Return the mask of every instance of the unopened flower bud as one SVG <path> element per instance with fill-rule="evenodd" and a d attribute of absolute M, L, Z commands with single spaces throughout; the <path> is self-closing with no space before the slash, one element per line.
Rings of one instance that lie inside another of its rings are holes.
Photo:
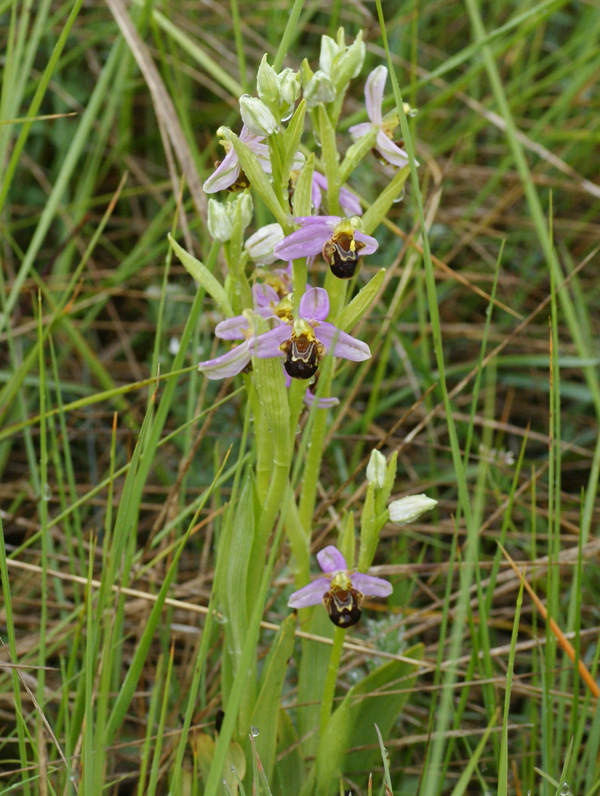
<path fill-rule="evenodd" d="M 257 72 L 257 89 L 260 99 L 267 104 L 273 103 L 278 106 L 280 100 L 279 91 L 279 84 L 277 72 L 273 67 L 268 64 L 266 53 L 262 59 Z"/>
<path fill-rule="evenodd" d="M 430 498 L 424 494 L 409 496 L 391 502 L 388 507 L 390 520 L 395 523 L 404 524 L 410 523 L 414 521 L 424 513 L 434 508 L 437 503 L 435 499 Z"/>
<path fill-rule="evenodd" d="M 256 231 L 245 243 L 244 247 L 252 260 L 265 264 L 270 264 L 274 262 L 278 259 L 273 252 L 275 245 L 281 241 L 285 237 L 281 226 L 277 223 L 273 223 L 265 226 Z"/>
<path fill-rule="evenodd" d="M 367 482 L 380 489 L 384 487 L 387 467 L 385 456 L 380 451 L 373 449 L 370 458 L 366 471 Z"/>
<path fill-rule="evenodd" d="M 340 48 L 335 40 L 329 36 L 323 35 L 321 38 L 321 45 L 319 61 L 320 69 L 327 74 L 330 74 L 331 67 L 333 60 L 340 50 Z"/>
<path fill-rule="evenodd" d="M 307 108 L 311 109 L 322 103 L 328 103 L 333 101 L 336 97 L 336 90 L 332 81 L 324 71 L 318 70 L 307 85 L 305 86 L 303 94 L 307 104 Z"/>
<path fill-rule="evenodd" d="M 292 106 L 299 97 L 301 88 L 299 78 L 299 73 L 289 68 L 285 68 L 278 76 L 280 92 L 280 101 L 283 105 Z"/>
<path fill-rule="evenodd" d="M 232 233 L 232 222 L 224 205 L 220 202 L 212 198 L 208 200 L 208 216 L 207 221 L 210 234 L 213 239 L 218 241 L 224 243 L 230 240 Z"/>
<path fill-rule="evenodd" d="M 239 194 L 235 202 L 232 203 L 234 208 L 239 202 L 241 209 L 241 215 L 242 229 L 245 230 L 252 221 L 253 211 L 253 204 L 251 194 L 245 191 L 243 193 Z"/>
<path fill-rule="evenodd" d="M 234 200 L 223 203 L 213 199 L 209 199 L 208 208 L 208 226 L 211 236 L 216 240 L 222 243 L 229 241 L 233 234 L 238 206 L 241 214 L 241 226 L 243 231 L 251 223 L 253 212 L 253 203 L 250 193 L 244 192 L 237 196 Z"/>
<path fill-rule="evenodd" d="M 321 70 L 327 74 L 333 83 L 337 91 L 344 89 L 350 80 L 358 75 L 364 62 L 366 48 L 360 31 L 352 45 L 348 46 L 345 43 L 344 32 L 341 27 L 338 32 L 337 41 L 327 36 L 322 36 L 319 64 Z"/>
<path fill-rule="evenodd" d="M 360 72 L 365 58 L 365 45 L 362 39 L 362 32 L 360 32 L 353 44 L 338 53 L 331 65 L 329 75 L 337 90 L 339 91 L 346 87 L 350 80 Z"/>
<path fill-rule="evenodd" d="M 245 125 L 254 135 L 269 136 L 278 130 L 279 126 L 273 114 L 266 104 L 259 99 L 248 95 L 243 95 L 239 100 L 242 119 Z"/>

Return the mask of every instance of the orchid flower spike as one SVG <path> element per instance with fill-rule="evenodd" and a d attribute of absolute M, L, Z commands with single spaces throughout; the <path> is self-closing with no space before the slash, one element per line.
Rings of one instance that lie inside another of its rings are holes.
<path fill-rule="evenodd" d="M 396 115 L 384 119 L 382 115 L 382 105 L 384 89 L 388 72 L 386 66 L 380 65 L 373 70 L 367 79 L 365 87 L 365 101 L 369 122 L 359 124 L 349 128 L 349 132 L 353 140 L 358 140 L 375 128 L 377 132 L 375 149 L 383 160 L 390 165 L 402 168 L 408 164 L 408 156 L 402 147 L 404 142 L 394 143 L 393 132 L 399 123 Z M 406 106 L 409 113 L 410 107 Z"/>
<path fill-rule="evenodd" d="M 280 259 L 289 260 L 305 257 L 313 257 L 320 253 L 328 264 L 333 274 L 339 278 L 350 279 L 356 271 L 360 256 L 370 254 L 377 250 L 378 244 L 376 239 L 359 231 L 361 223 L 359 217 L 343 218 L 336 216 L 305 216 L 294 219 L 302 228 L 290 234 L 274 247 L 274 252 Z"/>
<path fill-rule="evenodd" d="M 387 597 L 392 593 L 393 587 L 387 580 L 361 573 L 350 571 L 343 555 L 335 546 L 329 546 L 317 553 L 317 559 L 324 575 L 291 595 L 288 601 L 288 606 L 297 609 L 317 605 L 323 603 L 332 622 L 339 627 L 347 628 L 357 623 L 362 613 L 362 603 L 365 596 Z"/>

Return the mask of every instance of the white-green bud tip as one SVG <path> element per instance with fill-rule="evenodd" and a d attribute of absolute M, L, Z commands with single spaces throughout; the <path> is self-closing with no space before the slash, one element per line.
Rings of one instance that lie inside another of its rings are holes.
<path fill-rule="evenodd" d="M 318 70 L 306 86 L 305 86 L 303 94 L 307 104 L 308 109 L 314 108 L 321 103 L 328 103 L 333 101 L 336 97 L 337 93 L 334 84 L 324 71 Z"/>
<path fill-rule="evenodd" d="M 224 205 L 220 202 L 212 198 L 208 200 L 208 216 L 207 221 L 210 234 L 213 239 L 218 241 L 224 243 L 230 240 L 232 233 L 232 222 Z"/>
<path fill-rule="evenodd" d="M 277 73 L 273 67 L 268 64 L 266 53 L 262 59 L 257 72 L 257 91 L 260 99 L 267 104 L 273 103 L 277 105 L 279 102 L 279 83 Z"/>
<path fill-rule="evenodd" d="M 252 260 L 266 265 L 274 262 L 278 259 L 273 252 L 275 245 L 281 241 L 285 237 L 281 226 L 277 223 L 271 223 L 261 228 L 248 238 L 244 245 L 244 247 Z"/>
<path fill-rule="evenodd" d="M 250 131 L 256 135 L 265 136 L 270 136 L 280 128 L 275 117 L 271 111 L 264 102 L 257 98 L 249 95 L 243 95 L 239 100 L 240 108 L 242 119 L 245 125 Z"/>
<path fill-rule="evenodd" d="M 434 508 L 437 503 L 435 499 L 430 498 L 424 494 L 409 496 L 391 502 L 388 507 L 390 520 L 395 523 L 404 524 L 413 522 L 426 512 Z"/>
<path fill-rule="evenodd" d="M 253 211 L 253 203 L 251 194 L 245 191 L 240 194 L 234 203 L 234 207 L 239 203 L 241 210 L 241 215 L 242 229 L 246 229 L 252 221 Z"/>
<path fill-rule="evenodd" d="M 370 459 L 366 471 L 367 482 L 380 489 L 384 487 L 387 467 L 385 456 L 379 451 L 374 449 L 371 453 Z"/>
<path fill-rule="evenodd" d="M 337 91 L 343 90 L 350 80 L 358 75 L 363 66 L 366 50 L 361 30 L 352 45 L 346 46 L 343 28 L 338 31 L 337 41 L 327 36 L 322 36 L 319 64 L 322 71 L 327 74 L 335 86 Z"/>

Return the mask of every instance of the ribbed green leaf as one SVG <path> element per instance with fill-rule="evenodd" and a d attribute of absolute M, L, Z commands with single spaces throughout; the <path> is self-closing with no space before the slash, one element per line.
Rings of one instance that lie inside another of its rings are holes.
<path fill-rule="evenodd" d="M 283 622 L 278 633 L 273 642 L 261 678 L 260 689 L 253 714 L 251 724 L 260 732 L 256 739 L 256 745 L 267 780 L 271 780 L 274 768 L 277 743 L 278 716 L 280 708 L 281 693 L 289 659 L 293 651 L 295 635 L 296 618 L 292 613 Z"/>
<path fill-rule="evenodd" d="M 292 199 L 292 205 L 294 216 L 305 216 L 310 215 L 312 202 L 312 181 L 314 169 L 314 153 L 310 154 L 301 170 L 295 183 Z"/>
<path fill-rule="evenodd" d="M 233 132 L 229 131 L 228 135 L 238 157 L 241 167 L 250 181 L 252 188 L 259 194 L 278 222 L 284 229 L 288 229 L 290 225 L 290 219 L 279 203 L 273 188 L 258 159 L 248 146 L 239 139 Z"/>
<path fill-rule="evenodd" d="M 274 792 L 288 796 L 299 796 L 301 786 L 306 778 L 305 767 L 303 763 L 298 742 L 298 735 L 287 712 L 282 708 L 278 715 L 278 738 L 277 753 L 278 761 L 274 772 L 273 783 Z"/>
<path fill-rule="evenodd" d="M 372 278 L 360 291 L 334 321 L 334 324 L 340 329 L 347 332 L 351 330 L 367 311 L 377 296 L 383 284 L 385 273 L 385 269 L 381 269 Z"/>
<path fill-rule="evenodd" d="M 397 172 L 385 189 L 381 192 L 376 200 L 368 209 L 362 217 L 362 231 L 370 235 L 379 225 L 396 199 L 400 196 L 404 188 L 405 183 L 410 173 L 410 168 L 407 166 Z"/>
<path fill-rule="evenodd" d="M 367 676 L 351 689 L 333 714 L 320 741 L 316 759 L 317 791 L 318 796 L 327 796 L 333 789 L 333 781 L 343 772 L 368 772 L 378 754 L 374 726 L 375 722 L 380 729 L 383 737 L 387 736 L 398 717 L 408 697 L 410 688 L 415 678 L 417 665 L 399 661 L 389 661 Z M 423 656 L 423 645 L 418 645 L 403 653 L 407 657 L 418 660 Z M 374 748 L 347 754 L 350 748 L 370 745 Z"/>
<path fill-rule="evenodd" d="M 304 759 L 315 754 L 318 742 L 318 736 L 314 731 L 319 724 L 320 704 L 323 694 L 329 659 L 331 652 L 331 645 L 303 639 L 299 666 L 297 723 L 299 735 L 303 739 L 301 748 Z M 308 632 L 317 636 L 332 638 L 335 629 L 326 612 L 319 605 L 314 611 L 308 628 Z M 306 609 L 307 614 L 310 609 Z"/>
<path fill-rule="evenodd" d="M 282 171 L 283 175 L 289 174 L 295 156 L 298 150 L 304 128 L 304 124 L 306 108 L 306 103 L 303 99 L 298 105 L 283 136 L 284 150 L 284 158 L 282 166 Z"/>
<path fill-rule="evenodd" d="M 228 317 L 232 317 L 234 313 L 224 288 L 201 261 L 192 256 L 177 243 L 169 233 L 168 239 L 172 248 L 186 269 L 192 276 L 215 301 L 219 306 L 223 313 Z"/>

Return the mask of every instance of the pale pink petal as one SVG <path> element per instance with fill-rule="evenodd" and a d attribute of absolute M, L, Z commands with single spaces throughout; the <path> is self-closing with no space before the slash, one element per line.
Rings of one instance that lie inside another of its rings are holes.
<path fill-rule="evenodd" d="M 379 129 L 376 140 L 375 146 L 377 150 L 386 161 L 392 165 L 402 168 L 408 164 L 408 157 L 405 151 L 398 146 L 387 136 Z"/>
<path fill-rule="evenodd" d="M 327 192 L 327 181 L 325 177 L 318 172 L 314 172 L 311 187 L 311 200 L 316 214 L 319 211 L 322 199 L 322 191 Z"/>
<path fill-rule="evenodd" d="M 252 288 L 252 292 L 254 301 L 254 306 L 257 308 L 264 308 L 269 307 L 272 303 L 277 304 L 279 301 L 279 297 L 276 291 L 270 285 L 255 283 Z"/>
<path fill-rule="evenodd" d="M 371 358 L 371 352 L 369 346 L 365 343 L 338 329 L 330 323 L 322 322 L 314 326 L 315 334 L 318 340 L 324 344 L 327 350 L 332 349 L 334 356 L 343 358 L 354 361 L 361 361 Z"/>
<path fill-rule="evenodd" d="M 260 143 L 255 143 L 249 146 L 249 147 L 257 157 L 264 171 L 269 174 L 272 172 L 272 168 L 270 160 L 269 149 L 267 145 Z"/>
<path fill-rule="evenodd" d="M 247 332 L 249 327 L 249 321 L 245 316 L 240 315 L 225 320 L 216 325 L 215 332 L 216 336 L 222 339 L 231 340 L 242 340 L 246 337 L 245 332 Z"/>
<path fill-rule="evenodd" d="M 288 236 L 274 247 L 274 254 L 282 260 L 293 260 L 298 258 L 314 256 L 320 253 L 325 242 L 330 239 L 332 232 L 330 227 L 324 225 L 316 228 L 312 225 L 307 225 Z"/>
<path fill-rule="evenodd" d="M 352 573 L 351 578 L 352 586 L 366 596 L 387 597 L 393 592 L 393 587 L 387 580 L 361 573 Z"/>
<path fill-rule="evenodd" d="M 339 199 L 342 210 L 347 217 L 362 215 L 363 211 L 358 198 L 354 193 L 341 186 L 339 194 Z"/>
<path fill-rule="evenodd" d="M 291 594 L 288 603 L 289 607 L 297 609 L 321 604 L 324 593 L 329 590 L 330 582 L 328 578 L 320 577 L 311 583 Z"/>
<path fill-rule="evenodd" d="M 268 145 L 261 143 L 264 139 L 264 136 L 257 135 L 253 133 L 244 125 L 240 133 L 239 139 L 248 146 L 251 151 L 256 155 L 260 162 L 262 167 L 267 173 L 271 173 L 272 168 L 270 161 L 269 149 Z"/>
<path fill-rule="evenodd" d="M 382 103 L 385 84 L 388 72 L 386 66 L 380 65 L 371 72 L 366 82 L 365 89 L 365 98 L 367 113 L 373 125 L 380 127 L 382 123 Z"/>
<path fill-rule="evenodd" d="M 279 346 L 286 340 L 291 339 L 292 330 L 291 326 L 282 322 L 279 326 L 254 338 L 251 345 L 251 355 L 261 358 L 285 357 Z"/>
<path fill-rule="evenodd" d="M 299 317 L 309 321 L 315 320 L 324 321 L 329 313 L 329 299 L 326 290 L 322 288 L 308 288 L 300 300 L 299 309 Z"/>
<path fill-rule="evenodd" d="M 304 227 L 309 226 L 317 226 L 327 228 L 332 231 L 341 219 L 339 216 L 327 215 L 322 216 L 313 216 L 295 217 L 294 221 Z"/>
<path fill-rule="evenodd" d="M 353 140 L 356 141 L 361 138 L 370 133 L 373 129 L 373 125 L 369 122 L 365 122 L 353 126 L 349 128 L 349 132 Z"/>
<path fill-rule="evenodd" d="M 327 574 L 339 571 L 345 571 L 347 568 L 346 560 L 338 549 L 334 546 L 330 545 L 320 551 L 317 555 L 318 562 L 323 572 Z"/>
<path fill-rule="evenodd" d="M 327 398 L 323 397 L 317 398 L 310 390 L 310 388 L 307 388 L 305 393 L 304 400 L 305 404 L 310 407 L 317 401 L 318 408 L 329 408 L 339 404 L 339 399 L 335 397 L 329 397 Z"/>
<path fill-rule="evenodd" d="M 373 237 L 359 231 L 354 231 L 354 240 L 361 242 L 366 244 L 360 251 L 361 256 L 370 254 L 378 249 L 378 241 Z"/>
<path fill-rule="evenodd" d="M 235 150 L 231 149 L 226 155 L 223 160 L 213 173 L 206 180 L 203 185 L 203 190 L 207 193 L 214 193 L 229 187 L 237 180 L 240 172 L 240 167 L 238 158 Z"/>
<path fill-rule="evenodd" d="M 227 378 L 235 375 L 239 373 L 249 364 L 251 357 L 249 350 L 249 341 L 244 341 L 229 352 L 217 358 L 199 363 L 198 368 L 207 378 L 213 380 Z"/>

